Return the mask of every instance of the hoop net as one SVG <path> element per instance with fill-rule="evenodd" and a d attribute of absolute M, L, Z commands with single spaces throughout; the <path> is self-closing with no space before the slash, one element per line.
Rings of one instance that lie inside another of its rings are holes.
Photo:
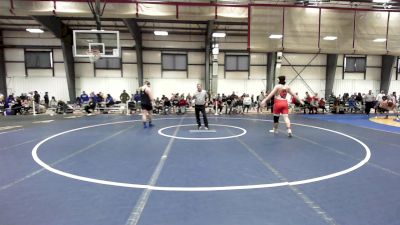
<path fill-rule="evenodd" d="M 93 63 L 94 63 L 101 57 L 100 52 L 99 50 L 93 49 L 91 50 L 87 50 L 86 53 L 88 56 L 90 62 Z"/>

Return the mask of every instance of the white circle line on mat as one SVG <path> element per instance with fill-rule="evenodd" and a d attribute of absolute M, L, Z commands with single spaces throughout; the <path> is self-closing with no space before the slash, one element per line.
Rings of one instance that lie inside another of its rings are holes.
<path fill-rule="evenodd" d="M 351 136 L 341 132 L 319 127 L 309 125 L 293 123 L 291 124 L 307 127 L 318 129 L 338 134 L 353 140 L 363 146 L 366 153 L 364 159 L 363 159 L 355 165 L 349 168 L 337 172 L 322 176 L 301 180 L 286 182 L 272 183 L 248 185 L 228 186 L 216 186 L 194 187 L 164 186 L 159 186 L 139 184 L 119 182 L 104 180 L 81 176 L 65 172 L 54 168 L 41 160 L 38 156 L 38 151 L 40 146 L 49 140 L 67 133 L 73 132 L 85 129 L 108 125 L 132 122 L 141 120 L 131 120 L 127 121 L 123 121 L 100 124 L 82 127 L 55 134 L 37 143 L 32 150 L 32 156 L 35 162 L 37 163 L 45 169 L 56 174 L 70 178 L 82 181 L 105 185 L 141 189 L 146 189 L 162 191 L 189 192 L 225 191 L 236 190 L 245 190 L 267 188 L 287 186 L 292 186 L 313 183 L 337 177 L 354 171 L 361 167 L 368 162 L 371 157 L 371 152 L 368 146 L 361 141 Z M 250 120 L 263 121 L 267 121 L 271 122 L 271 120 L 253 119 L 231 118 L 234 119 Z M 166 118 L 167 119 L 175 119 L 176 118 Z"/>

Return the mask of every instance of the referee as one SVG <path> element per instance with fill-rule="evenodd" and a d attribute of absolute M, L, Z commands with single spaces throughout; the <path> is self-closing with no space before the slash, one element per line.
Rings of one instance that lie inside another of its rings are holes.
<path fill-rule="evenodd" d="M 206 113 L 205 109 L 205 105 L 207 101 L 208 97 L 206 90 L 202 90 L 202 88 L 201 84 L 197 84 L 197 93 L 196 91 L 193 95 L 194 100 L 195 98 L 195 113 L 198 126 L 198 130 L 199 129 L 201 128 L 200 113 L 201 112 L 202 113 L 205 127 L 206 130 L 208 130 L 208 122 Z"/>

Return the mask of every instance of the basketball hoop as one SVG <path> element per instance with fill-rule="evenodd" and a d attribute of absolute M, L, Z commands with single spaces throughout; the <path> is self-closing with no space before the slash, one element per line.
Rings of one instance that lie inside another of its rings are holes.
<path fill-rule="evenodd" d="M 101 57 L 100 52 L 100 51 L 96 49 L 91 49 L 93 50 L 88 50 L 87 49 L 86 54 L 88 57 L 90 62 L 93 63 L 94 63 Z"/>

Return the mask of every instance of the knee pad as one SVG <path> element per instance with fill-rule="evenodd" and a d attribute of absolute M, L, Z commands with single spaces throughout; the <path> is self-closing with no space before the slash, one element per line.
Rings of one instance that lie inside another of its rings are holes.
<path fill-rule="evenodd" d="M 279 116 L 274 116 L 274 123 L 278 123 L 279 121 Z"/>

